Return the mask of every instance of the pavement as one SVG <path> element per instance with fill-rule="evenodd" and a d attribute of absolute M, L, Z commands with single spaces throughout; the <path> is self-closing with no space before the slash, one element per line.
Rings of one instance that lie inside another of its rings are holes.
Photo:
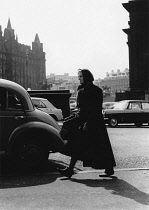
<path fill-rule="evenodd" d="M 70 178 L 62 176 L 59 172 L 55 171 L 47 171 L 25 176 L 23 177 L 19 176 L 19 179 L 16 179 L 15 176 L 2 177 L 2 181 L 0 191 L 0 209 L 5 210 L 13 209 L 24 210 L 35 210 L 33 209 L 42 210 L 149 210 L 149 168 L 132 168 L 127 169 L 115 169 L 115 172 L 113 176 L 109 177 L 104 176 L 104 170 L 77 170 L 75 174 Z"/>
<path fill-rule="evenodd" d="M 110 177 L 103 176 L 99 178 L 99 174 L 102 175 L 104 171 L 102 170 L 80 171 L 69 179 L 65 177 L 60 177 L 55 181 L 58 182 L 59 189 L 63 189 L 62 192 L 65 193 L 66 199 L 64 203 L 61 203 L 61 209 L 74 209 L 89 210 L 96 209 L 101 210 L 99 209 L 106 210 L 125 210 L 123 209 L 130 210 L 128 209 L 135 210 L 149 210 L 149 168 L 139 169 L 140 168 L 133 169 L 116 169 L 114 175 Z M 56 207 L 52 209 L 57 209 Z M 60 197 L 60 191 L 59 194 Z"/>

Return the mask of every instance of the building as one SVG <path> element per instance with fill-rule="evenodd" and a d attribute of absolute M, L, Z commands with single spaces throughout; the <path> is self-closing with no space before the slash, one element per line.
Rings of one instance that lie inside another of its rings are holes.
<path fill-rule="evenodd" d="M 51 74 L 47 76 L 47 85 L 50 86 L 51 91 L 52 90 L 71 90 L 69 91 L 73 94 L 71 95 L 76 95 L 77 91 L 77 88 L 80 83 L 78 79 L 78 76 L 71 76 L 67 73 L 65 73 L 62 75 L 56 75 L 53 73 L 51 73 Z"/>
<path fill-rule="evenodd" d="M 129 70 L 127 68 L 123 71 L 120 71 L 119 68 L 116 72 L 113 70 L 112 69 L 111 73 L 108 73 L 107 71 L 106 77 L 102 80 L 100 82 L 100 87 L 101 87 L 106 91 L 107 91 L 111 94 L 113 95 L 114 94 L 117 92 L 123 92 L 127 90 L 128 90 L 129 86 Z"/>
<path fill-rule="evenodd" d="M 4 29 L 4 34 L 3 36 L 1 25 L 0 28 L 0 78 L 7 79 L 15 82 L 21 85 L 25 88 L 28 89 L 28 88 L 33 89 L 41 89 L 44 84 L 45 84 L 46 80 L 45 56 L 45 52 L 43 52 L 43 45 L 40 41 L 38 35 L 39 34 L 36 34 L 35 39 L 32 43 L 32 50 L 30 46 L 19 43 L 17 35 L 15 37 L 14 29 L 12 29 L 10 19 L 8 21 L 7 28 Z"/>
<path fill-rule="evenodd" d="M 118 69 L 115 73 L 112 69 L 111 73 L 107 73 L 106 77 L 103 79 L 98 79 L 94 80 L 94 84 L 102 88 L 103 89 L 104 97 L 112 95 L 112 100 L 116 99 L 115 98 L 115 93 L 118 92 L 123 92 L 129 88 L 129 71 L 127 68 L 123 71 L 121 71 Z M 53 73 L 49 75 L 47 75 L 47 88 L 48 86 L 50 90 L 69 90 L 72 96 L 76 96 L 77 94 L 77 89 L 80 83 L 78 79 L 78 76 L 71 76 L 67 73 L 66 73 L 62 75 L 57 75 Z"/>
<path fill-rule="evenodd" d="M 133 0 L 122 4 L 129 14 L 130 19 L 129 24 L 130 27 L 127 29 L 123 29 L 123 31 L 127 34 L 128 38 L 128 43 L 127 41 L 129 52 L 129 61 L 130 83 L 130 91 L 126 93 L 128 99 L 145 99 L 145 98 L 149 99 L 149 0 Z"/>

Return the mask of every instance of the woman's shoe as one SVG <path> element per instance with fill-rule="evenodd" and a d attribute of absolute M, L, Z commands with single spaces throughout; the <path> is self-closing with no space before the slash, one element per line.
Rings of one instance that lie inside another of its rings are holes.
<path fill-rule="evenodd" d="M 110 176 L 114 174 L 114 172 L 113 168 L 109 168 L 105 169 L 105 174 L 108 176 Z"/>
<path fill-rule="evenodd" d="M 61 174 L 69 178 L 71 178 L 71 177 L 74 173 L 74 171 L 68 168 L 67 168 L 63 170 L 58 171 L 61 173 Z"/>

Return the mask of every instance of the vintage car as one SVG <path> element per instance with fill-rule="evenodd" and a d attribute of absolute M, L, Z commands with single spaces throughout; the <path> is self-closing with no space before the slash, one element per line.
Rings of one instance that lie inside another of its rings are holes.
<path fill-rule="evenodd" d="M 51 152 L 59 152 L 63 151 L 64 147 L 64 142 L 60 135 L 60 128 L 57 122 L 50 116 L 46 113 L 42 111 L 35 108 L 29 95 L 27 91 L 23 87 L 18 84 L 8 80 L 0 79 L 0 156 L 5 155 L 12 160 L 16 164 L 19 166 L 28 167 L 33 167 L 38 165 L 48 160 L 49 154 Z"/>
<path fill-rule="evenodd" d="M 45 112 L 55 119 L 56 121 L 60 121 L 64 119 L 63 118 L 62 110 L 57 108 L 50 102 L 46 99 L 45 98 L 31 97 L 33 103 L 35 107 Z"/>
<path fill-rule="evenodd" d="M 104 111 L 103 115 L 104 117 L 105 123 L 109 124 L 110 127 L 115 127 L 119 124 L 124 123 L 133 123 L 138 127 L 142 126 L 145 123 L 149 124 L 149 101 L 141 100 L 124 100 L 119 102 L 118 102 L 114 105 L 112 109 L 108 109 Z"/>

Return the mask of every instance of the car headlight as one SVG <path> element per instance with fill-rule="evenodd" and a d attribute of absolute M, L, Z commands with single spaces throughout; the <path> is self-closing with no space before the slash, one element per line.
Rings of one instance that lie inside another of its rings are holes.
<path fill-rule="evenodd" d="M 104 117 L 105 115 L 105 110 L 103 108 L 102 113 Z"/>

